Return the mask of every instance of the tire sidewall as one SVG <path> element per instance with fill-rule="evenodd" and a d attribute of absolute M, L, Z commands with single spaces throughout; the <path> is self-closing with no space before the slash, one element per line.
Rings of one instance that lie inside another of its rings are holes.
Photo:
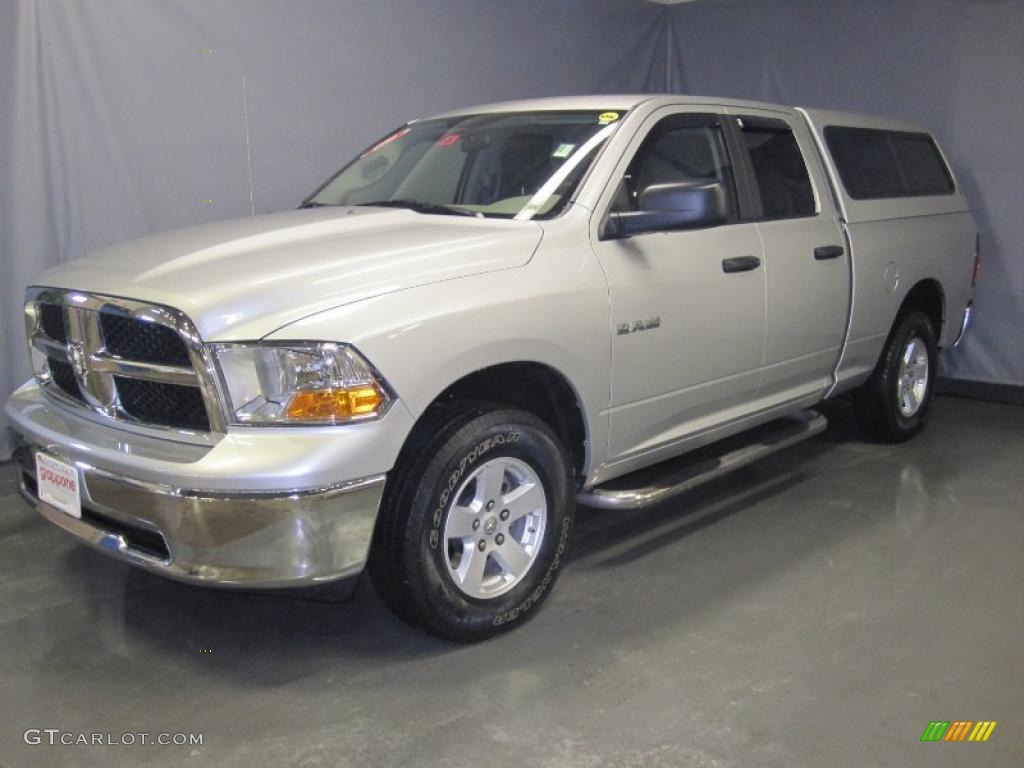
<path fill-rule="evenodd" d="M 548 594 L 567 553 L 573 522 L 574 496 L 570 471 L 564 450 L 544 424 L 526 414 L 502 411 L 478 417 L 454 434 L 441 448 L 437 457 L 428 466 L 414 500 L 412 520 L 417 524 L 411 532 L 418 544 L 418 571 L 422 578 L 422 597 L 435 609 L 430 612 L 442 619 L 460 637 L 485 637 L 515 625 L 531 615 Z M 512 457 L 528 464 L 541 481 L 546 495 L 547 515 L 544 537 L 536 559 L 520 583 L 507 592 L 492 599 L 475 599 L 461 591 L 449 573 L 443 532 L 453 497 L 464 481 L 483 463 L 499 457 Z"/>

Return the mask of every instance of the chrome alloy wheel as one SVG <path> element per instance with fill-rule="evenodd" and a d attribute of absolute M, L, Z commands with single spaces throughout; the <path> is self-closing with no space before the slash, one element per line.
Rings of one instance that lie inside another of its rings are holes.
<path fill-rule="evenodd" d="M 911 417 L 920 409 L 926 397 L 929 383 L 929 358 L 927 346 L 923 340 L 913 335 L 908 341 L 901 355 L 897 383 L 898 406 L 901 414 L 905 417 Z"/>
<path fill-rule="evenodd" d="M 537 473 L 526 462 L 510 457 L 498 457 L 481 464 L 459 487 L 448 510 L 444 531 L 445 556 L 453 582 L 464 594 L 477 599 L 490 599 L 506 593 L 519 583 L 535 562 L 544 539 L 548 514 L 545 489 Z"/>

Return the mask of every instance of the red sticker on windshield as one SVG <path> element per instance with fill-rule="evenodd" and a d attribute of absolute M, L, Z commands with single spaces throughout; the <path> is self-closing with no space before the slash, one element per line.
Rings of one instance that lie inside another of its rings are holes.
<path fill-rule="evenodd" d="M 442 136 L 436 143 L 437 146 L 442 147 L 449 147 L 459 142 L 461 138 L 460 134 L 456 133 L 449 133 Z"/>
<path fill-rule="evenodd" d="M 390 143 L 405 136 L 411 130 L 407 127 L 399 130 L 383 139 L 370 147 L 363 152 L 359 157 L 364 157 L 376 151 Z"/>

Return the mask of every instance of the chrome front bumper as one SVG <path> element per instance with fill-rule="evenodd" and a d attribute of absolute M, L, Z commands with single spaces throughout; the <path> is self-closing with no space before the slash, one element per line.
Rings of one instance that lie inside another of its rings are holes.
<path fill-rule="evenodd" d="M 45 518 L 96 549 L 147 570 L 184 581 L 225 586 L 269 588 L 312 585 L 357 575 L 365 565 L 385 478 L 381 475 L 330 487 L 277 494 L 218 494 L 136 481 L 77 462 L 82 492 L 83 518 L 77 519 L 39 500 L 35 485 L 34 447 L 22 442 L 14 452 L 21 471 L 21 493 Z M 50 449 L 58 459 L 69 460 Z"/>
<path fill-rule="evenodd" d="M 231 587 L 268 588 L 311 586 L 357 576 L 365 567 L 386 476 L 382 472 L 365 474 L 348 481 L 304 487 L 285 478 L 268 478 L 268 454 L 293 467 L 294 479 L 321 480 L 328 467 L 310 468 L 326 454 L 336 464 L 343 435 L 313 446 L 296 437 L 265 436 L 264 441 L 284 440 L 284 444 L 259 445 L 252 439 L 239 445 L 189 446 L 135 435 L 127 445 L 125 432 L 81 421 L 42 401 L 37 390 L 23 388 L 8 402 L 7 413 L 12 419 L 22 495 L 48 520 L 98 550 L 149 571 L 187 582 Z M 41 450 L 78 468 L 83 518 L 75 518 L 38 499 L 34 453 Z M 229 490 L 203 487 L 216 469 Z M 117 465 L 117 460 L 135 463 L 137 472 Z"/>

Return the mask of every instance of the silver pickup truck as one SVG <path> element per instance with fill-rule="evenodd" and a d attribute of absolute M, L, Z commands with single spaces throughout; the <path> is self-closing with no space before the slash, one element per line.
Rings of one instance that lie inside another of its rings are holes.
<path fill-rule="evenodd" d="M 5 407 L 16 435 L 22 492 L 44 517 L 99 550 L 156 573 L 200 584 L 252 588 L 347 584 L 367 569 L 382 599 L 402 618 L 442 637 L 473 641 L 510 628 L 530 617 L 549 593 L 569 548 L 576 503 L 626 511 L 654 503 L 824 429 L 815 404 L 850 391 L 863 430 L 880 440 L 903 441 L 923 427 L 941 348 L 955 345 L 967 326 L 977 265 L 977 233 L 966 203 L 934 139 L 920 127 L 872 117 L 729 100 L 674 96 L 602 96 L 535 100 L 471 108 L 405 124 L 370 146 L 292 211 L 206 224 L 121 244 L 42 273 L 26 295 L 27 336 L 36 377 L 14 393 Z"/>

